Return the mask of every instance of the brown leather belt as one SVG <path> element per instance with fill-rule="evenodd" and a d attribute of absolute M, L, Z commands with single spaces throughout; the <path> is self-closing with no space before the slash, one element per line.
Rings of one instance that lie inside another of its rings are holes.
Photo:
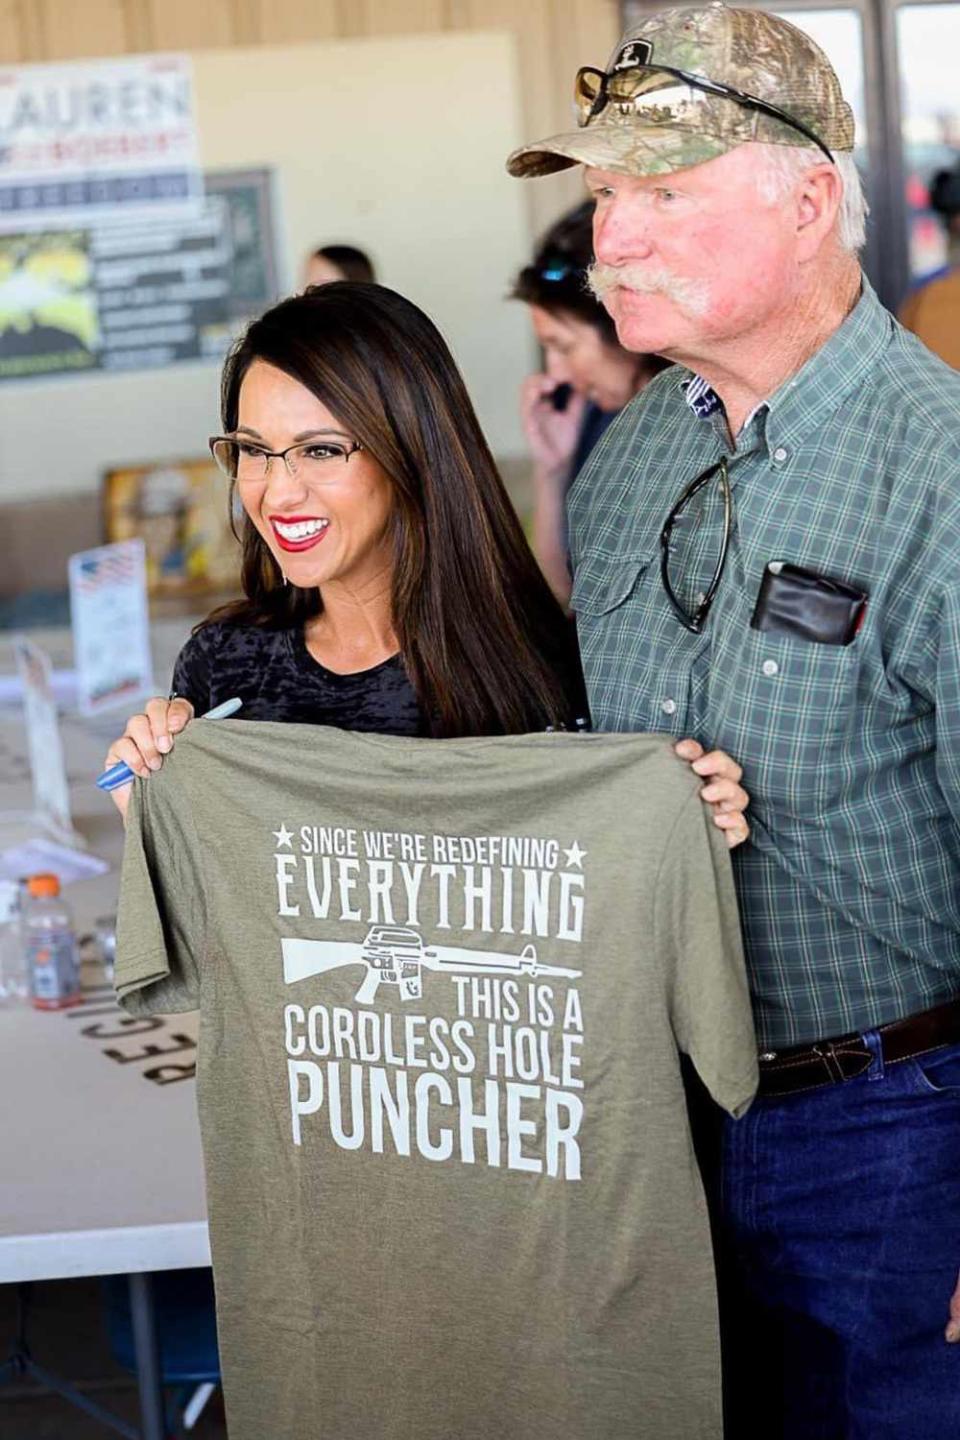
<path fill-rule="evenodd" d="M 875 1057 L 859 1033 L 780 1051 L 761 1051 L 759 1062 L 759 1096 L 777 1096 L 816 1088 L 857 1077 L 868 1069 Z M 960 1041 L 960 998 L 891 1023 L 875 1027 L 880 1039 L 884 1064 L 893 1064 Z"/>

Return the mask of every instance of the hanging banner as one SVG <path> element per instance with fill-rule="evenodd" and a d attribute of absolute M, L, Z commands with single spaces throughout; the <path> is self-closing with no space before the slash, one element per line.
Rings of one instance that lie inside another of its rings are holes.
<path fill-rule="evenodd" d="M 187 55 L 160 55 L 48 65 L 11 66 L 0 70 L 0 232 L 88 228 L 102 219 L 190 211 L 203 196 L 191 64 Z"/>

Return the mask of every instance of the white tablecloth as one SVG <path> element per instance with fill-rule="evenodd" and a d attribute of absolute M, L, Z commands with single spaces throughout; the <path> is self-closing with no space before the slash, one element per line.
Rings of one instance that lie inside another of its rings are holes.
<path fill-rule="evenodd" d="M 195 1015 L 138 1022 L 121 1014 L 95 963 L 84 965 L 84 1004 L 67 1011 L 39 1012 L 26 1005 L 0 1006 L 0 1282 L 187 1267 L 210 1264 L 201 1158 L 192 1073 L 197 1033 Z M 92 785 L 110 740 L 122 727 L 123 713 L 91 724 L 68 714 L 62 722 L 75 824 L 93 852 L 112 862 L 109 874 L 74 883 L 64 890 L 81 933 L 99 916 L 115 912 L 123 828 L 111 801 Z M 25 839 L 2 814 L 31 808 L 22 718 L 17 708 L 0 709 L 0 844 Z M 154 636 L 159 690 L 165 689 L 173 656 L 188 630 L 184 622 L 163 627 Z M 61 666 L 71 665 L 68 635 L 37 636 Z M 13 669 L 9 643 L 0 642 L 0 675 Z"/>

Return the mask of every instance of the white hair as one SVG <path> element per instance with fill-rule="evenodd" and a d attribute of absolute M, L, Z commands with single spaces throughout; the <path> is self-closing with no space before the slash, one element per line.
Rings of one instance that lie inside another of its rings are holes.
<path fill-rule="evenodd" d="M 784 198 L 805 172 L 814 166 L 824 163 L 825 157 L 818 148 L 754 142 L 755 147 L 764 151 L 763 163 L 757 177 L 757 187 L 762 199 L 772 204 Z M 842 198 L 836 226 L 839 243 L 846 252 L 857 253 L 865 244 L 866 219 L 869 209 L 858 170 L 851 152 L 839 152 L 834 159 L 842 187 Z"/>

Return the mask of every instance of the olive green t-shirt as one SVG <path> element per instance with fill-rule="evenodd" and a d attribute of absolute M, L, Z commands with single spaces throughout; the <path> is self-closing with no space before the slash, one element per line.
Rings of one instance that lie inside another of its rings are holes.
<path fill-rule="evenodd" d="M 677 1049 L 687 1052 L 718 1103 L 736 1115 L 750 1102 L 756 1083 L 755 1051 L 728 853 L 698 794 L 700 783 L 661 736 L 564 734 L 439 741 L 352 734 L 319 727 L 230 721 L 189 726 L 158 775 L 136 784 L 128 821 L 119 917 L 117 989 L 129 1012 L 201 1009 L 198 1088 L 230 1440 L 709 1440 L 720 1436 L 717 1328 L 708 1223 L 687 1122 Z"/>

